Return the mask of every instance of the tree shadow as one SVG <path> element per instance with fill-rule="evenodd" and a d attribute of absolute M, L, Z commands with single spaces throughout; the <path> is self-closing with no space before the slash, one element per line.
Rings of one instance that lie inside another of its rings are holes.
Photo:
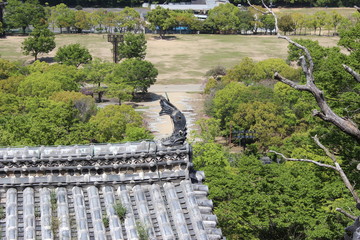
<path fill-rule="evenodd" d="M 149 92 L 145 92 L 147 93 L 136 93 L 132 100 L 134 102 L 151 102 L 161 100 L 159 99 L 163 96 L 155 93 Z"/>
<path fill-rule="evenodd" d="M 169 36 L 171 35 L 167 36 L 163 36 L 163 37 L 158 36 L 154 36 L 152 37 L 156 40 L 170 40 L 168 41 L 173 40 L 179 39 L 175 36 Z"/>
<path fill-rule="evenodd" d="M 41 62 L 45 62 L 49 64 L 54 63 L 55 63 L 54 57 L 41 57 L 37 59 L 37 60 Z M 33 64 L 35 62 L 34 58 L 33 60 L 28 61 L 29 64 Z"/>
<path fill-rule="evenodd" d="M 49 63 L 55 63 L 54 57 L 42 57 L 38 59 L 39 61 Z"/>

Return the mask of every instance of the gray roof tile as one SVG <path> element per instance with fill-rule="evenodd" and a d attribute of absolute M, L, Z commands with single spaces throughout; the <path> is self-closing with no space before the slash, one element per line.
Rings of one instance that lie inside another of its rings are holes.
<path fill-rule="evenodd" d="M 192 168 L 190 148 L 188 144 L 167 148 L 156 142 L 140 142 L 142 143 L 104 144 L 85 146 L 72 146 L 9 148 L 0 149 L 0 204 L 6 211 L 6 219 L 0 223 L 0 231 L 6 239 L 61 239 L 65 240 L 76 239 L 139 239 L 139 225 L 145 226 L 149 239 L 162 239 L 166 240 L 177 239 L 223 239 L 221 230 L 217 228 L 217 218 L 212 213 L 212 201 L 207 199 L 208 188 L 200 183 L 204 176 L 202 172 L 195 172 Z M 126 209 L 126 216 L 118 216 L 115 208 L 120 202 Z M 189 174 L 192 170 L 196 174 Z"/>

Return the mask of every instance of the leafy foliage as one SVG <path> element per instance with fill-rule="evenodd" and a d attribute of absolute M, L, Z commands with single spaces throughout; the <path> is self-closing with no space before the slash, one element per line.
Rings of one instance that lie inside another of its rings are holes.
<path fill-rule="evenodd" d="M 78 67 L 79 65 L 89 63 L 92 59 L 92 57 L 88 49 L 84 47 L 79 44 L 70 44 L 59 48 L 54 59 L 59 62 L 68 65 L 72 65 Z"/>
<path fill-rule="evenodd" d="M 37 60 L 38 54 L 41 53 L 47 53 L 54 49 L 56 45 L 55 44 L 55 38 L 53 33 L 47 28 L 49 26 L 42 24 L 44 25 L 37 25 L 32 32 L 28 38 L 23 41 L 22 45 L 22 49 L 24 54 L 27 55 L 31 55 L 35 57 L 35 60 Z"/>
<path fill-rule="evenodd" d="M 129 32 L 124 35 L 124 41 L 119 43 L 119 57 L 120 59 L 127 58 L 131 58 L 144 59 L 146 54 L 146 47 L 147 49 L 145 35 L 143 34 L 136 34 Z"/>
<path fill-rule="evenodd" d="M 291 32 L 295 30 L 295 24 L 291 16 L 292 15 L 285 15 L 279 18 L 279 29 L 285 33 L 285 34 Z"/>
<path fill-rule="evenodd" d="M 151 85 L 155 83 L 158 72 L 157 70 L 151 62 L 134 58 L 130 58 L 132 59 L 127 59 L 122 62 L 116 66 L 112 74 L 108 76 L 106 81 L 111 84 L 125 84 L 133 88 L 134 91 L 139 91 L 146 92 Z"/>
<path fill-rule="evenodd" d="M 126 132 L 127 128 L 132 127 L 142 127 L 142 118 L 131 106 L 125 105 L 117 106 L 119 105 L 109 105 L 99 110 L 97 115 L 91 117 L 90 122 L 94 127 L 95 131 L 95 138 L 100 142 L 119 142 L 123 140 L 126 136 Z"/>
<path fill-rule="evenodd" d="M 161 38 L 163 38 L 166 30 L 173 26 L 172 22 L 171 21 L 171 11 L 168 9 L 163 8 L 159 6 L 156 7 L 156 8 L 147 13 L 147 17 L 146 15 L 147 20 L 150 24 L 150 26 L 152 30 L 156 30 L 158 29 L 160 37 Z"/>
<path fill-rule="evenodd" d="M 30 25 L 37 25 L 45 20 L 45 13 L 44 9 L 37 0 L 29 0 L 25 1 L 13 0 L 9 0 L 6 7 L 5 16 L 5 21 L 7 25 L 12 28 L 22 28 L 24 35 L 26 28 Z"/>
<path fill-rule="evenodd" d="M 142 127 L 142 118 L 129 106 L 125 106 L 119 109 L 115 107 L 111 110 L 107 108 L 98 112 L 93 99 L 78 92 L 79 88 L 79 81 L 84 78 L 83 71 L 78 69 L 74 66 L 70 66 L 58 64 L 49 64 L 37 61 L 25 68 L 19 67 L 15 64 L 4 61 L 2 66 L 6 69 L 2 75 L 4 79 L 0 80 L 0 124 L 0 145 L 7 146 L 29 145 L 27 146 L 40 145 L 79 144 L 88 144 L 92 142 L 98 142 L 107 141 L 106 134 L 106 124 L 110 125 L 109 133 L 118 126 L 121 132 L 115 132 L 116 136 L 109 136 L 112 141 L 119 142 L 124 140 L 129 141 L 136 141 L 142 138 L 151 139 L 151 134 Z M 110 116 L 113 112 L 113 117 L 104 117 L 104 112 Z M 105 120 L 101 120 L 102 116 Z"/>

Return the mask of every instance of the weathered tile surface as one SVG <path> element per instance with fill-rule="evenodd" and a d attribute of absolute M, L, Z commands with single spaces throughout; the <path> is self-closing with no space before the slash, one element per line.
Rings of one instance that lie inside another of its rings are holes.
<path fill-rule="evenodd" d="M 141 227 L 145 228 L 149 239 L 223 239 L 221 230 L 217 228 L 217 218 L 212 213 L 212 201 L 207 199 L 208 190 L 207 186 L 200 184 L 204 173 L 193 171 L 191 160 L 191 147 L 187 144 L 174 147 L 165 147 L 155 142 L 143 142 L 139 143 L 111 144 L 84 146 L 68 146 L 28 148 L 10 148 L 0 149 L 0 204 L 4 211 L 4 218 L 0 222 L 1 238 L 12 239 L 82 239 L 139 239 Z M 120 204 L 127 209 L 124 216 L 119 216 L 115 208 Z"/>

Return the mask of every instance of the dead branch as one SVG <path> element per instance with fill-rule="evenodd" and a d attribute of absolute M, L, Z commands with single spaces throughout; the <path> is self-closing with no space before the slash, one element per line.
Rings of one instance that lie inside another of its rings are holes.
<path fill-rule="evenodd" d="M 357 193 L 354 188 L 354 187 L 350 182 L 345 173 L 338 162 L 337 161 L 335 156 L 320 142 L 316 134 L 313 138 L 315 142 L 319 147 L 323 149 L 325 153 L 333 162 L 337 171 L 339 172 L 341 178 L 345 185 L 351 193 L 354 199 L 357 204 L 360 204 L 360 199 Z"/>
<path fill-rule="evenodd" d="M 324 150 L 325 154 L 332 160 L 335 166 L 327 164 L 321 163 L 320 162 L 308 159 L 302 159 L 290 158 L 286 157 L 281 153 L 272 150 L 268 151 L 274 153 L 277 155 L 281 156 L 284 160 L 288 161 L 292 161 L 309 162 L 322 167 L 330 168 L 337 171 L 339 174 L 343 182 L 350 192 L 352 194 L 353 198 L 357 204 L 360 204 L 360 199 L 352 184 L 350 182 L 345 173 L 338 162 L 337 161 L 336 157 L 320 142 L 317 136 L 314 136 L 313 138 L 315 142 L 320 148 Z"/>
<path fill-rule="evenodd" d="M 356 81 L 360 83 L 360 74 L 358 73 L 348 66 L 344 64 L 343 65 L 343 66 L 347 72 L 349 72 L 355 79 Z"/>
<path fill-rule="evenodd" d="M 340 208 L 336 208 L 336 212 L 337 211 L 341 213 L 347 217 L 353 219 L 351 220 L 356 220 L 357 218 L 357 217 L 351 214 Z"/>
<path fill-rule="evenodd" d="M 284 160 L 288 161 L 292 161 L 307 162 L 312 163 L 319 166 L 323 167 L 330 168 L 337 171 L 336 167 L 334 167 L 334 166 L 322 163 L 312 160 L 308 159 L 302 159 L 290 158 L 286 157 L 281 153 L 276 152 L 276 151 L 271 150 L 268 152 L 275 153 L 277 155 L 281 156 Z"/>
<path fill-rule="evenodd" d="M 300 58 L 301 66 L 304 73 L 306 77 L 306 85 L 298 85 L 293 81 L 282 77 L 279 73 L 275 72 L 274 78 L 279 81 L 284 83 L 297 90 L 310 92 L 314 97 L 320 110 L 314 110 L 313 115 L 318 117 L 327 122 L 329 122 L 336 126 L 342 131 L 360 141 L 360 131 L 358 127 L 354 122 L 349 119 L 343 118 L 334 113 L 326 101 L 323 93 L 315 84 L 315 80 L 313 74 L 314 67 L 314 63 L 311 55 L 308 49 L 304 46 L 295 42 L 288 37 L 280 34 L 278 27 L 278 23 L 276 14 L 264 3 L 264 0 L 262 0 L 262 3 L 267 10 L 268 11 L 264 13 L 270 13 L 274 16 L 275 22 L 275 26 L 278 38 L 284 39 L 298 48 L 304 51 L 305 55 Z M 249 5 L 259 11 L 264 12 L 252 5 L 249 0 L 248 1 Z"/>
<path fill-rule="evenodd" d="M 360 7 L 357 7 L 355 4 L 354 8 L 359 12 L 360 12 Z"/>

